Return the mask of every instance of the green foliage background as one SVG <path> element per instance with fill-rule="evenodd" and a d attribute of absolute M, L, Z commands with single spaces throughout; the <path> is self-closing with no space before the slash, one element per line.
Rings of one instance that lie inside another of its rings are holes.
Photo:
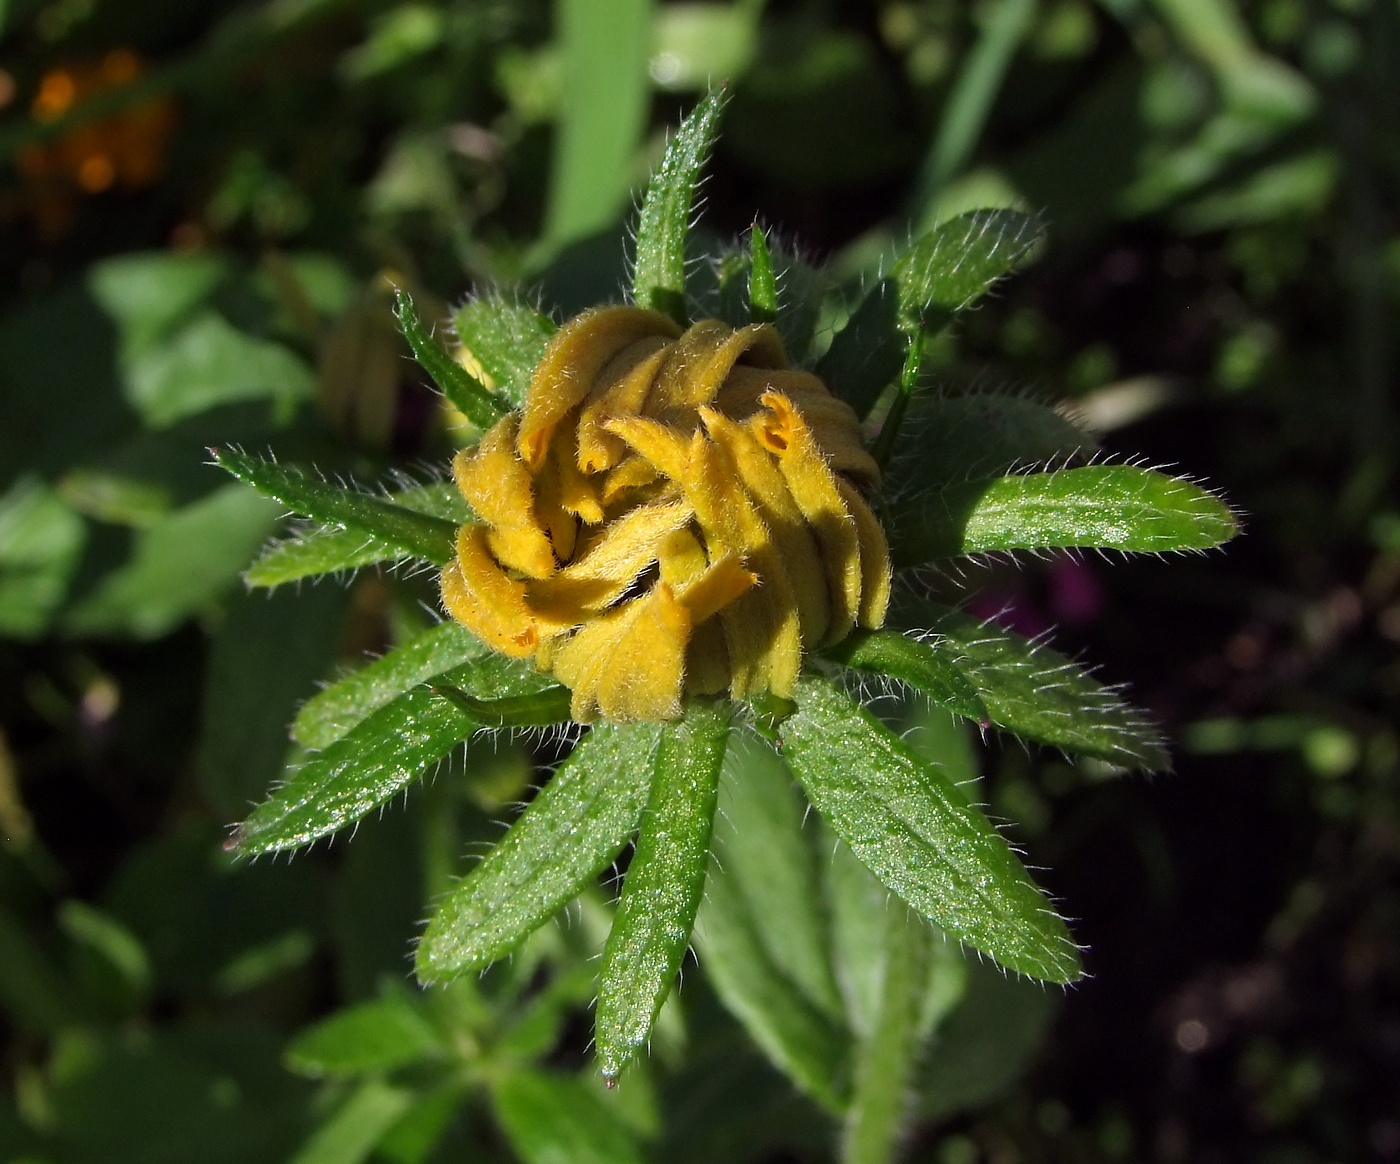
<path fill-rule="evenodd" d="M 232 864 L 218 842 L 283 769 L 289 725 L 320 682 L 426 627 L 432 579 L 393 571 L 248 595 L 238 581 L 282 510 L 206 464 L 206 446 L 243 445 L 369 483 L 390 479 L 429 517 L 460 518 L 431 476 L 453 443 L 452 429 L 399 345 L 384 274 L 410 287 L 431 326 L 470 290 L 524 291 L 563 316 L 622 287 L 626 212 L 674 123 L 713 78 L 733 91 L 692 257 L 717 252 L 758 217 L 825 260 L 850 299 L 888 273 L 902 241 L 966 209 L 1009 205 L 1041 214 L 1049 241 L 1023 273 L 924 352 L 924 374 L 968 394 L 1004 386 L 1071 406 L 1101 444 L 1208 478 L 1246 512 L 1246 539 L 1209 558 L 1124 564 L 1050 557 L 930 582 L 1031 634 L 1059 622 L 1058 646 L 1102 662 L 1177 739 L 1177 773 L 1151 782 L 970 736 L 911 705 L 891 712 L 980 789 L 1077 925 L 1093 979 L 1066 998 L 942 952 L 923 1014 L 882 1016 L 859 968 L 879 911 L 840 862 L 815 867 L 868 1029 L 931 1034 L 916 1080 L 909 1158 L 921 1160 L 1382 1159 L 1400 1156 L 1396 778 L 1400 557 L 1394 407 L 1400 256 L 1400 11 L 1392 0 L 1225 0 L 660 4 L 631 0 L 410 3 L 280 0 L 258 5 L 8 0 L 0 43 L 0 229 L 9 272 L 0 320 L 0 1005 L 4 1013 L 0 1161 L 824 1160 L 837 1136 L 820 1107 L 822 1047 L 789 1070 L 817 1101 L 800 1098 L 720 1005 L 753 990 L 690 966 L 645 1066 L 605 1093 L 587 1057 L 587 1011 L 609 906 L 601 891 L 484 979 L 423 996 L 407 984 L 409 941 L 469 850 L 495 839 L 552 741 L 506 740 L 474 751 L 342 842 L 289 863 Z M 154 180 L 99 190 L 34 161 L 90 127 L 97 151 L 120 149 L 113 117 L 155 99 L 177 118 Z M 143 77 L 51 122 L 32 115 L 47 75 L 101 61 L 115 48 L 140 54 Z M 713 962 L 807 972 L 797 923 L 785 945 Z M 932 409 L 910 415 L 935 453 L 956 464 L 959 420 Z M 702 917 L 701 952 L 755 939 Z M 719 843 L 736 871 L 765 860 L 721 825 Z M 762 796 L 755 774 L 720 794 Z M 506 391 L 520 369 L 486 369 Z M 804 325 L 827 336 L 840 311 Z M 316 746 L 303 714 L 295 746 Z"/>

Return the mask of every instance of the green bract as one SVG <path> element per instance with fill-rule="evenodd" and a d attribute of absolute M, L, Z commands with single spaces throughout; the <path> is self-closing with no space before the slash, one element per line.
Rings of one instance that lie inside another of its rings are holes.
<path fill-rule="evenodd" d="M 901 689 L 954 717 L 1125 768 L 1162 769 L 1169 759 L 1153 727 L 1083 671 L 1049 649 L 949 608 L 904 602 L 885 629 L 858 632 L 809 660 L 792 705 L 751 708 L 696 698 L 673 724 L 600 725 L 584 735 L 496 845 L 441 898 L 415 954 L 419 979 L 440 984 L 508 955 L 635 845 L 598 970 L 596 1045 L 602 1072 L 614 1078 L 649 1038 L 693 936 L 721 998 L 797 1087 L 846 1120 L 848 1159 L 882 1159 L 893 1141 L 921 1042 L 965 987 L 947 988 L 959 942 L 1030 978 L 1067 984 L 1082 973 L 1068 928 L 1006 841 L 938 759 L 920 751 L 852 692 Z M 1131 465 L 1083 464 L 1094 442 L 1054 412 L 1013 395 L 938 395 L 919 374 L 925 340 L 948 325 L 1039 245 L 1039 224 L 1009 210 L 962 215 L 913 241 L 820 352 L 812 341 L 828 283 L 753 229 L 747 247 L 716 259 L 703 291 L 687 284 L 686 244 L 697 182 L 717 131 L 722 100 L 711 94 L 676 133 L 647 192 L 638 223 L 632 298 L 681 322 L 715 311 L 732 324 L 774 321 L 795 365 L 813 369 L 877 429 L 871 449 L 888 470 L 878 498 L 896 565 L 915 566 L 964 554 L 1071 547 L 1154 553 L 1211 548 L 1236 534 L 1236 519 L 1219 499 L 1190 482 Z M 306 757 L 234 834 L 230 846 L 250 854 L 296 848 L 345 826 L 379 806 L 482 730 L 566 723 L 568 693 L 525 663 L 492 654 L 463 628 L 449 621 L 405 642 L 306 703 L 292 730 Z M 458 526 L 473 517 L 449 486 L 427 485 L 382 496 L 330 484 L 314 474 L 231 451 L 216 458 L 236 477 L 311 520 L 256 561 L 247 580 L 260 586 L 387 561 L 448 562 Z M 555 322 L 517 300 L 492 294 L 461 307 L 454 325 L 471 359 L 455 359 L 421 326 L 408 294 L 399 292 L 399 319 L 413 352 L 454 405 L 481 428 L 520 403 Z M 523 1073 L 501 1077 L 493 1093 L 504 1123 L 523 1128 L 554 1101 L 549 1080 Z M 390 999 L 342 1022 L 387 1025 L 425 1055 L 434 1049 L 414 1011 Z M 327 1073 L 339 1072 L 339 1030 L 328 1028 L 293 1049 L 300 1060 Z M 400 1096 L 368 1089 L 347 1108 L 381 1123 L 402 1107 Z"/>

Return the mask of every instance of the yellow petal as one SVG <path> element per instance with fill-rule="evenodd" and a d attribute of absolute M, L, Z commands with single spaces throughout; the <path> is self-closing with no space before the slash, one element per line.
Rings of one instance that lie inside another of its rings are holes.
<path fill-rule="evenodd" d="M 539 641 L 539 631 L 535 617 L 526 604 L 525 584 L 509 577 L 486 549 L 484 529 L 477 526 L 464 526 L 459 532 L 457 542 L 458 557 L 444 568 L 441 577 L 442 600 L 449 613 L 493 649 L 512 657 L 527 657 L 534 653 Z"/>
<path fill-rule="evenodd" d="M 536 516 L 534 490 L 531 474 L 515 455 L 514 445 L 517 417 L 513 414 L 504 418 L 489 430 L 475 448 L 460 451 L 453 460 L 453 472 L 458 487 L 482 523 L 492 530 L 492 549 L 501 563 L 534 577 L 545 577 L 552 573 L 556 564 L 550 540 Z"/>
<path fill-rule="evenodd" d="M 744 567 L 741 559 L 734 555 L 727 555 L 717 560 L 687 586 L 676 594 L 677 600 L 690 611 L 693 623 L 698 624 L 707 620 L 757 584 L 758 576 Z"/>
<path fill-rule="evenodd" d="M 691 629 L 690 611 L 677 602 L 669 586 L 660 581 L 649 594 L 631 604 L 638 611 L 616 641 L 598 684 L 597 695 L 599 710 L 611 722 L 674 720 L 680 716 L 685 673 L 685 655 Z"/>
<path fill-rule="evenodd" d="M 769 391 L 761 399 L 768 411 L 751 420 L 751 430 L 760 442 L 777 457 L 779 468 L 821 549 L 830 603 L 830 621 L 823 643 L 838 642 L 850 632 L 860 607 L 862 577 L 858 528 L 837 487 L 837 479 L 824 460 L 800 414 L 786 397 Z"/>
<path fill-rule="evenodd" d="M 712 402 L 739 359 L 744 358 L 749 365 L 777 368 L 786 366 L 786 358 L 778 332 L 768 325 L 754 325 L 735 330 L 716 320 L 704 320 L 693 325 L 678 342 L 658 375 L 656 385 L 647 403 L 645 414 L 674 422 L 693 415 L 695 407 Z"/>
<path fill-rule="evenodd" d="M 856 488 L 847 481 L 837 478 L 837 486 L 857 526 L 862 570 L 862 582 L 859 620 L 861 625 L 868 628 L 878 628 L 884 623 L 891 592 L 892 570 L 887 541 L 882 525 Z"/>
<path fill-rule="evenodd" d="M 539 467 L 557 424 L 584 400 L 599 373 L 624 349 L 650 336 L 677 337 L 680 332 L 672 320 L 660 314 L 633 307 L 615 306 L 592 309 L 574 318 L 551 338 L 534 372 L 517 438 L 517 452 L 529 468 Z"/>
<path fill-rule="evenodd" d="M 657 373 L 673 345 L 662 337 L 654 336 L 631 346 L 613 361 L 619 367 L 638 353 L 646 353 L 622 374 L 610 379 L 612 365 L 599 377 L 583 406 L 577 429 L 578 450 L 577 462 L 580 469 L 589 474 L 602 472 L 615 466 L 626 453 L 626 446 L 619 436 L 604 430 L 603 422 L 612 417 L 634 415 L 640 412 L 650 392 Z"/>

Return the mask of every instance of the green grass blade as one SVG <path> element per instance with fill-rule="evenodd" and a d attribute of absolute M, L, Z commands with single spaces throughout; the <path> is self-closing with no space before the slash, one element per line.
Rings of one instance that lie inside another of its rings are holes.
<path fill-rule="evenodd" d="M 345 735 L 292 771 L 285 782 L 241 824 L 227 845 L 245 856 L 297 848 L 355 821 L 402 790 L 429 766 L 446 756 L 480 726 L 443 697 L 420 687 L 402 695 L 370 714 Z"/>
<path fill-rule="evenodd" d="M 921 326 L 931 334 L 945 326 L 955 314 L 973 304 L 1019 264 L 1042 237 L 1041 227 L 1033 217 L 1011 210 L 983 210 L 955 217 L 918 238 L 896 261 L 891 276 L 898 285 L 900 325 L 908 332 Z"/>
<path fill-rule="evenodd" d="M 864 298 L 818 362 L 815 372 L 837 396 L 848 403 L 862 419 L 868 413 L 883 391 L 899 374 L 904 365 L 909 341 L 900 328 L 900 298 L 897 282 L 887 278 L 876 284 Z"/>
<path fill-rule="evenodd" d="M 932 648 L 948 657 L 978 689 L 994 725 L 1033 742 L 1048 744 L 1069 752 L 1096 757 L 1122 767 L 1156 771 L 1170 768 L 1170 759 L 1159 732 L 1144 716 L 1059 653 L 999 627 L 946 608 L 934 608 L 939 612 L 930 625 Z"/>
<path fill-rule="evenodd" d="M 758 934 L 756 924 L 738 886 L 719 864 L 712 860 L 694 935 L 706 974 L 726 1008 L 737 1017 L 762 1051 L 800 1090 L 834 1114 L 844 1109 L 849 1077 L 850 1039 L 840 1026 L 816 1008 L 773 961 Z"/>
<path fill-rule="evenodd" d="M 445 621 L 324 689 L 303 704 L 292 726 L 292 736 L 305 747 L 317 750 L 327 747 L 376 710 L 411 689 L 473 659 L 487 655 L 489 649 L 458 623 Z"/>
<path fill-rule="evenodd" d="M 779 305 L 777 283 L 772 256 L 764 231 L 756 221 L 750 229 L 750 246 L 751 258 L 748 288 L 750 322 L 755 324 L 770 323 L 777 319 Z"/>
<path fill-rule="evenodd" d="M 662 160 L 647 189 L 637 228 L 633 289 L 634 298 L 640 306 L 667 314 L 683 326 L 687 321 L 685 301 L 686 241 L 689 232 L 691 211 L 700 174 L 716 140 L 724 96 L 713 90 L 703 98 L 670 140 Z"/>
<path fill-rule="evenodd" d="M 354 570 L 368 565 L 404 560 L 404 551 L 377 538 L 349 529 L 313 525 L 308 529 L 293 533 L 268 545 L 243 575 L 248 585 L 270 588 L 303 578 Z M 389 500 L 394 504 L 460 525 L 475 519 L 470 507 L 452 482 L 444 481 L 390 494 Z"/>
<path fill-rule="evenodd" d="M 511 404 L 484 386 L 445 351 L 422 325 L 410 295 L 401 288 L 395 288 L 395 312 L 402 332 L 417 360 L 450 403 L 480 429 L 489 428 L 511 409 Z"/>
<path fill-rule="evenodd" d="M 783 753 L 813 803 L 866 866 L 890 889 L 952 936 L 984 952 L 1009 969 L 1048 981 L 1069 982 L 1081 976 L 1077 952 L 1065 925 L 1024 870 L 1009 845 L 977 809 L 966 804 L 946 778 L 915 755 L 905 743 L 823 678 L 808 677 L 798 682 L 798 711 L 782 723 Z"/>
<path fill-rule="evenodd" d="M 886 1164 L 893 1158 L 907 1118 L 907 1094 L 919 1048 L 919 1022 L 928 976 L 928 928 L 918 916 L 892 903 L 885 909 L 884 970 L 873 1029 L 858 1047 L 851 1104 L 847 1114 L 842 1143 L 841 1164 Z"/>
<path fill-rule="evenodd" d="M 681 721 L 663 726 L 648 803 L 640 826 L 637 844 L 602 958 L 595 1035 L 599 1066 L 605 1078 L 615 1078 L 649 1037 L 687 949 L 704 882 L 719 779 L 732 713 L 728 700 L 691 701 Z"/>
<path fill-rule="evenodd" d="M 503 1072 L 492 1081 L 492 1099 L 497 1120 L 513 1152 L 523 1164 L 643 1164 L 643 1157 L 626 1125 L 577 1079 L 532 1069 L 514 1069 Z"/>
<path fill-rule="evenodd" d="M 825 652 L 829 657 L 854 670 L 887 676 L 909 685 L 943 708 L 982 724 L 990 722 L 990 712 L 975 687 L 951 660 L 924 641 L 889 630 L 866 631 L 858 630 Z"/>
<path fill-rule="evenodd" d="M 554 6 L 557 43 L 562 53 L 563 90 L 555 130 L 554 155 L 545 216 L 546 243 L 554 249 L 613 227 L 625 209 L 637 157 L 643 143 L 650 100 L 649 62 L 652 33 L 652 5 L 650 0 L 560 0 Z"/>
<path fill-rule="evenodd" d="M 212 450 L 218 464 L 237 478 L 295 511 L 320 522 L 369 535 L 390 545 L 403 554 L 423 558 L 441 566 L 455 555 L 456 524 L 394 504 L 372 495 L 335 486 L 307 475 L 302 470 L 230 450 Z"/>
<path fill-rule="evenodd" d="M 416 951 L 417 976 L 424 982 L 441 982 L 499 959 L 570 901 L 615 858 L 639 822 L 651 783 L 660 728 L 653 724 L 598 725 L 574 750 L 495 847 L 441 902 Z"/>
<path fill-rule="evenodd" d="M 1237 519 L 1219 498 L 1190 482 L 1150 470 L 1124 465 L 1099 465 L 1053 472 L 1006 476 L 949 487 L 934 494 L 902 498 L 889 504 L 891 554 L 896 566 L 914 565 L 948 555 L 1029 549 L 1081 547 L 1144 553 L 1210 549 L 1239 533 Z"/>
<path fill-rule="evenodd" d="M 454 322 L 459 341 L 492 380 L 496 391 L 514 408 L 522 407 L 528 393 L 533 370 L 549 339 L 557 329 L 554 321 L 517 299 L 494 291 L 466 301 L 455 313 Z"/>

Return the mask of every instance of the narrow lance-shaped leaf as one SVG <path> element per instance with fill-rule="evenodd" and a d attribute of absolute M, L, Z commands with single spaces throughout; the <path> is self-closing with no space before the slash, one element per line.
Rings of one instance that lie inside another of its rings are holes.
<path fill-rule="evenodd" d="M 1147 553 L 1214 548 L 1239 533 L 1235 517 L 1219 498 L 1188 481 L 1129 465 L 1100 465 L 1051 472 L 1008 476 L 951 486 L 932 494 L 895 499 L 889 506 L 891 554 L 896 565 L 912 565 L 955 554 L 1046 548 L 1088 547 Z"/>
<path fill-rule="evenodd" d="M 484 386 L 445 351 L 423 327 L 410 295 L 401 288 L 395 288 L 395 311 L 401 329 L 418 362 L 454 407 L 480 428 L 487 429 L 511 409 L 511 404 Z"/>
<path fill-rule="evenodd" d="M 473 968 L 484 967 L 505 954 L 571 900 L 614 859 L 637 826 L 649 791 L 660 728 L 647 723 L 618 727 L 599 725 L 578 745 L 492 851 L 442 900 L 417 949 L 417 974 L 423 982 L 442 982 Z"/>
<path fill-rule="evenodd" d="M 716 91 L 708 93 L 676 131 L 646 192 L 637 229 L 633 292 L 638 305 L 669 315 L 682 325 L 687 322 L 685 304 L 686 241 L 689 231 L 691 210 L 701 171 L 713 147 L 723 104 L 723 93 Z"/>
<path fill-rule="evenodd" d="M 595 1035 L 600 1066 L 603 1076 L 614 1079 L 649 1036 L 687 949 L 704 882 L 718 783 L 731 714 L 728 701 L 693 701 L 680 721 L 663 726 L 649 800 L 618 908 L 602 957 Z"/>
<path fill-rule="evenodd" d="M 342 737 L 295 769 L 284 783 L 240 825 L 226 846 L 247 855 L 297 848 L 353 822 L 398 793 L 429 766 L 444 757 L 481 726 L 448 699 L 420 687 L 402 695 L 370 714 Z"/>
<path fill-rule="evenodd" d="M 763 228 L 756 221 L 750 229 L 750 245 L 751 259 L 749 275 L 749 307 L 750 321 L 757 324 L 774 322 L 778 314 L 778 290 L 772 257 Z"/>
<path fill-rule="evenodd" d="M 951 660 L 924 641 L 890 630 L 865 631 L 859 630 L 825 652 L 831 658 L 854 670 L 887 676 L 913 687 L 939 706 L 982 724 L 990 723 L 990 714 L 976 688 Z"/>
<path fill-rule="evenodd" d="M 372 495 L 335 486 L 316 479 L 298 469 L 230 450 L 212 450 L 218 464 L 237 478 L 299 513 L 328 525 L 336 525 L 377 538 L 402 552 L 442 565 L 450 561 L 455 552 L 456 524 L 414 511 Z"/>
<path fill-rule="evenodd" d="M 332 526 L 310 525 L 268 545 L 243 575 L 248 585 L 271 588 L 307 577 L 352 570 L 379 563 L 403 560 L 407 556 L 402 549 L 357 530 Z M 391 503 L 459 525 L 472 521 L 475 516 L 453 482 L 443 481 L 393 493 L 387 498 Z"/>
<path fill-rule="evenodd" d="M 867 867 L 896 894 L 951 935 L 979 949 L 1010 969 L 1048 981 L 1069 982 L 1081 975 L 1077 953 L 1065 925 L 1027 875 L 1009 845 L 978 810 L 966 804 L 944 776 L 918 758 L 906 744 L 824 679 L 809 677 L 798 682 L 796 711 L 781 727 L 784 754 L 814 805 Z"/>
<path fill-rule="evenodd" d="M 456 311 L 454 322 L 458 338 L 464 349 L 494 383 L 495 391 L 516 408 L 522 407 L 528 392 L 533 371 L 549 339 L 558 328 L 553 320 L 526 304 L 495 291 L 469 300 Z"/>
<path fill-rule="evenodd" d="M 932 607 L 929 646 L 956 666 L 979 691 L 993 724 L 1026 739 L 1098 758 L 1123 767 L 1164 771 L 1171 762 L 1158 730 L 1139 712 L 1062 655 L 997 626 L 945 608 Z"/>

